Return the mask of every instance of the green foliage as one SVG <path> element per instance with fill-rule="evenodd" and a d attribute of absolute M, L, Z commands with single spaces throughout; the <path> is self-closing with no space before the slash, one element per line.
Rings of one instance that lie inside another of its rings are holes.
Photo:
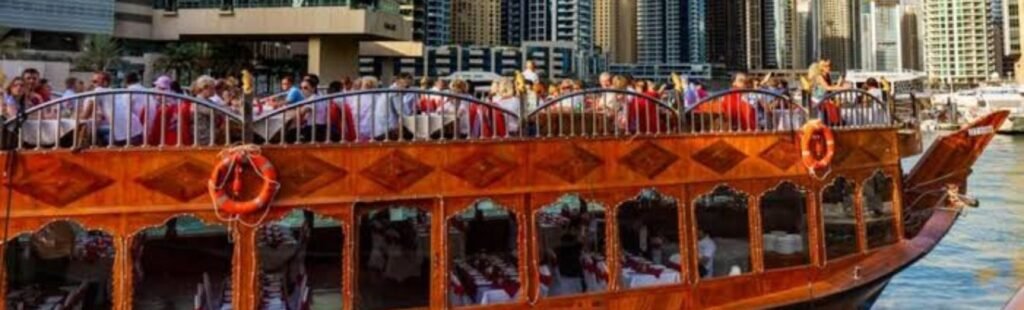
<path fill-rule="evenodd" d="M 81 70 L 87 70 L 104 71 L 115 68 L 121 64 L 121 49 L 118 42 L 108 35 L 90 35 L 83 46 L 83 50 L 75 60 L 75 68 Z"/>

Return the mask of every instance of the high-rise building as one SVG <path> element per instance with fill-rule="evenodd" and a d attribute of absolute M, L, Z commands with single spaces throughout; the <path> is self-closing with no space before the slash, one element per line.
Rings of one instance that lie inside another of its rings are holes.
<path fill-rule="evenodd" d="M 760 17 L 758 21 L 762 24 L 759 35 L 756 39 L 762 44 L 759 48 L 761 53 L 760 57 L 755 57 L 761 62 L 756 65 L 752 63 L 752 69 L 789 69 L 797 68 L 798 58 L 796 57 L 798 49 L 793 48 L 802 43 L 798 38 L 800 28 L 797 12 L 797 4 L 795 0 L 748 0 L 752 3 L 760 2 Z M 757 31 L 757 28 L 751 28 L 751 32 Z"/>
<path fill-rule="evenodd" d="M 105 0 L 49 1 L 27 0 L 6 0 L 0 7 L 0 28 L 22 29 L 26 30 L 44 32 L 111 34 L 114 30 L 115 14 L 115 1 Z"/>
<path fill-rule="evenodd" d="M 452 34 L 452 38 L 455 44 L 496 46 L 501 44 L 501 15 L 500 0 L 453 0 Z"/>
<path fill-rule="evenodd" d="M 413 8 L 413 40 L 422 42 L 426 45 L 431 46 L 439 46 L 451 43 L 452 4 L 452 0 L 411 0 Z"/>
<path fill-rule="evenodd" d="M 714 0 L 707 2 L 707 13 L 706 24 L 708 36 L 708 62 L 724 65 L 727 71 L 748 71 L 747 33 L 749 28 L 746 22 L 746 0 Z"/>
<path fill-rule="evenodd" d="M 924 2 L 924 11 L 927 17 L 925 24 L 925 44 L 927 68 L 926 70 L 932 82 L 959 88 L 974 86 L 986 80 L 993 73 L 997 73 L 995 34 L 990 24 L 990 2 L 986 0 L 930 0 Z"/>
<path fill-rule="evenodd" d="M 897 71 L 905 68 L 902 53 L 903 33 L 909 32 L 902 29 L 902 15 L 904 11 L 898 0 L 870 0 L 863 3 L 861 10 L 861 21 L 862 27 L 859 33 L 861 37 L 861 64 L 859 68 L 867 70 L 884 71 Z"/>
<path fill-rule="evenodd" d="M 635 52 L 636 48 L 636 0 L 596 0 L 594 11 L 595 43 L 608 57 L 609 61 L 613 63 L 632 63 L 636 62 Z"/>
<path fill-rule="evenodd" d="M 859 29 L 860 20 L 859 16 L 860 4 L 858 0 L 822 0 L 812 2 L 814 23 L 817 28 L 816 35 L 817 49 L 816 58 L 827 59 L 831 60 L 834 71 L 839 72 L 860 66 L 858 49 L 860 37 L 857 33 Z"/>
<path fill-rule="evenodd" d="M 919 3 L 909 3 L 904 5 L 904 9 L 901 23 L 902 37 L 901 50 L 903 61 L 903 68 L 918 71 L 924 71 L 924 62 L 923 45 L 924 47 L 923 15 L 920 11 L 921 7 Z"/>
<path fill-rule="evenodd" d="M 1021 55 L 1020 16 L 1021 10 L 1020 3 L 1016 0 L 1006 0 L 1001 2 L 1000 19 L 1001 23 L 999 27 L 1001 38 L 1000 42 L 1002 47 L 1003 73 L 1007 76 L 1013 76 L 1015 64 Z"/>
<path fill-rule="evenodd" d="M 524 22 L 525 26 L 523 41 L 549 41 L 553 39 L 553 34 L 554 8 L 553 4 L 554 0 L 526 0 L 526 13 L 527 17 Z"/>
<path fill-rule="evenodd" d="M 525 38 L 526 26 L 528 22 L 528 0 L 501 0 L 500 8 L 501 12 L 500 18 L 501 44 L 507 46 L 519 46 Z"/>
<path fill-rule="evenodd" d="M 582 51 L 594 50 L 594 11 L 593 0 L 553 0 L 554 7 L 553 22 L 553 41 L 560 42 L 571 42 L 577 45 L 578 49 Z"/>
<path fill-rule="evenodd" d="M 637 57 L 639 63 L 706 63 L 708 59 L 708 38 L 706 24 L 706 8 L 704 0 L 687 0 L 681 1 L 659 0 L 638 0 L 637 5 Z"/>

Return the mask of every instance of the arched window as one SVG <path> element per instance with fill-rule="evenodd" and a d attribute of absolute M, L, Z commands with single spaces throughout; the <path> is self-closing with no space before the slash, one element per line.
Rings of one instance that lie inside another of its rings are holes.
<path fill-rule="evenodd" d="M 762 242 L 764 262 L 764 268 L 768 270 L 806 265 L 810 262 L 807 232 L 807 192 L 788 181 L 763 195 L 760 202 L 761 219 L 763 236 Z"/>
<path fill-rule="evenodd" d="M 680 273 L 683 262 L 681 254 L 678 217 L 678 205 L 676 200 L 662 195 L 654 190 L 644 190 L 637 197 L 622 204 L 617 210 L 617 222 L 622 266 L 621 279 L 624 289 L 681 283 Z"/>
<path fill-rule="evenodd" d="M 698 272 L 701 278 L 711 278 L 732 276 L 750 272 L 750 239 L 748 209 L 749 196 L 729 187 L 719 186 L 710 193 L 698 198 L 695 203 L 696 224 L 697 226 Z"/>
<path fill-rule="evenodd" d="M 218 309 L 225 305 L 231 304 L 230 298 L 232 290 L 231 277 L 231 269 L 234 246 L 226 228 L 219 225 L 208 225 L 193 217 L 177 217 L 158 227 L 146 229 L 135 235 L 134 244 L 132 245 L 134 285 L 133 309 L 183 308 L 204 309 Z"/>
<path fill-rule="evenodd" d="M 895 243 L 898 239 L 896 232 L 896 222 L 893 199 L 894 195 L 893 190 L 894 186 L 892 177 L 887 177 L 883 172 L 878 172 L 866 181 L 862 190 L 862 199 L 864 206 L 864 219 L 866 223 L 867 241 L 868 248 L 874 248 Z"/>
<path fill-rule="evenodd" d="M 47 225 L 35 233 L 16 236 L 5 245 L 5 252 L 7 291 L 7 309 L 79 309 L 112 308 L 111 279 L 115 249 L 110 235 L 100 231 L 87 231 L 76 223 L 65 221 L 57 221 Z"/>
<path fill-rule="evenodd" d="M 601 204 L 584 199 L 577 195 L 565 195 L 554 203 L 543 208 L 537 213 L 536 222 L 539 261 L 540 287 L 541 297 L 571 295 L 606 291 L 608 284 L 608 268 L 605 256 L 606 239 L 605 234 L 606 225 L 605 208 Z"/>
<path fill-rule="evenodd" d="M 359 218 L 359 235 L 358 298 L 359 309 L 384 309 L 426 307 L 429 305 L 430 279 L 430 252 L 431 216 L 429 212 L 412 206 L 399 204 L 372 206 L 370 211 L 363 213 Z"/>
<path fill-rule="evenodd" d="M 829 260 L 837 259 L 858 252 L 857 237 L 857 213 L 855 201 L 855 184 L 843 177 L 838 177 L 832 184 L 825 188 L 822 194 L 822 214 L 824 222 L 826 257 Z"/>
<path fill-rule="evenodd" d="M 344 241 L 341 223 L 305 210 L 293 210 L 280 220 L 263 225 L 258 231 L 257 240 L 260 268 L 260 288 L 262 292 L 261 309 L 301 309 L 307 306 L 314 309 L 325 308 L 338 308 L 342 303 L 342 248 Z"/>
<path fill-rule="evenodd" d="M 462 212 L 448 219 L 448 255 L 450 272 L 448 276 L 449 286 L 448 298 L 452 306 L 485 305 L 512 302 L 520 295 L 521 289 L 517 245 L 517 228 L 515 215 L 506 209 L 490 200 L 483 200 Z"/>

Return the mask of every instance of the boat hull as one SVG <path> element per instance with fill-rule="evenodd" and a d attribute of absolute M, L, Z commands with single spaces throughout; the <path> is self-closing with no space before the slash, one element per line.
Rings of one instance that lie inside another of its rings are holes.
<path fill-rule="evenodd" d="M 896 273 L 871 282 L 865 285 L 837 294 L 823 298 L 777 308 L 778 309 L 870 309 L 889 283 L 892 278 Z"/>

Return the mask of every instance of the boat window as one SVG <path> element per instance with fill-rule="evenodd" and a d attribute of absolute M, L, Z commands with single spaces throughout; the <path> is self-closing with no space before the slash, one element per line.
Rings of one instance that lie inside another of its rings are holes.
<path fill-rule="evenodd" d="M 341 309 L 342 259 L 343 231 L 340 222 L 316 214 L 305 210 L 293 210 L 280 220 L 263 225 L 257 232 L 257 243 L 260 267 L 261 309 Z"/>
<path fill-rule="evenodd" d="M 680 245 L 677 201 L 652 190 L 644 190 L 639 196 L 622 204 L 617 211 L 617 221 L 621 251 L 620 261 L 622 262 L 621 279 L 623 287 L 627 289 L 651 286 L 672 284 L 681 282 L 680 272 L 682 263 Z"/>
<path fill-rule="evenodd" d="M 540 264 L 539 269 L 540 293 L 542 297 L 571 295 L 606 291 L 608 284 L 608 266 L 605 258 L 606 248 L 606 219 L 604 206 L 596 202 L 587 200 L 577 195 L 565 195 L 554 203 L 543 208 L 539 211 L 536 218 L 537 240 L 539 247 Z"/>
<path fill-rule="evenodd" d="M 359 219 L 359 245 L 358 288 L 359 294 L 358 304 L 360 309 L 385 309 L 423 307 L 429 306 L 430 276 L 430 232 L 431 228 L 430 213 L 415 207 L 398 205 L 392 205 L 364 213 Z"/>
<path fill-rule="evenodd" d="M 764 256 L 764 268 L 768 270 L 806 265 L 810 262 L 807 239 L 807 210 L 806 205 L 807 192 L 788 181 L 762 196 L 760 203 L 762 230 L 763 234 L 762 244 Z"/>
<path fill-rule="evenodd" d="M 517 252 L 517 227 L 514 214 L 490 200 L 485 200 L 448 219 L 448 256 L 450 269 L 448 298 L 451 306 L 486 305 L 511 302 L 519 296 L 521 286 Z"/>
<path fill-rule="evenodd" d="M 894 214 L 893 193 L 893 179 L 884 175 L 880 171 L 866 181 L 862 190 L 864 207 L 864 218 L 866 223 L 867 239 L 868 248 L 874 248 L 895 243 L 898 238 L 896 234 L 896 219 Z"/>
<path fill-rule="evenodd" d="M 697 230 L 698 272 L 701 278 L 713 278 L 739 275 L 750 272 L 750 241 L 748 209 L 749 196 L 726 186 L 721 186 L 696 200 L 695 209 Z"/>
<path fill-rule="evenodd" d="M 7 300 L 7 309 L 108 309 L 112 307 L 112 287 L 111 278 L 115 249 L 110 235 L 100 231 L 87 231 L 75 223 L 64 221 L 58 221 L 47 225 L 37 232 L 17 236 L 5 245 Z"/>
<path fill-rule="evenodd" d="M 132 269 L 134 282 L 133 309 L 219 309 L 223 306 L 231 304 L 231 269 L 234 246 L 226 228 L 219 225 L 208 225 L 193 217 L 177 217 L 158 227 L 146 229 L 135 235 L 132 251 L 134 265 Z"/>
<path fill-rule="evenodd" d="M 854 184 L 843 177 L 839 177 L 830 185 L 824 189 L 822 196 L 822 209 L 825 231 L 826 258 L 830 260 L 840 258 L 858 252 L 857 237 L 857 231 L 856 206 L 854 202 L 854 195 L 855 191 Z"/>

